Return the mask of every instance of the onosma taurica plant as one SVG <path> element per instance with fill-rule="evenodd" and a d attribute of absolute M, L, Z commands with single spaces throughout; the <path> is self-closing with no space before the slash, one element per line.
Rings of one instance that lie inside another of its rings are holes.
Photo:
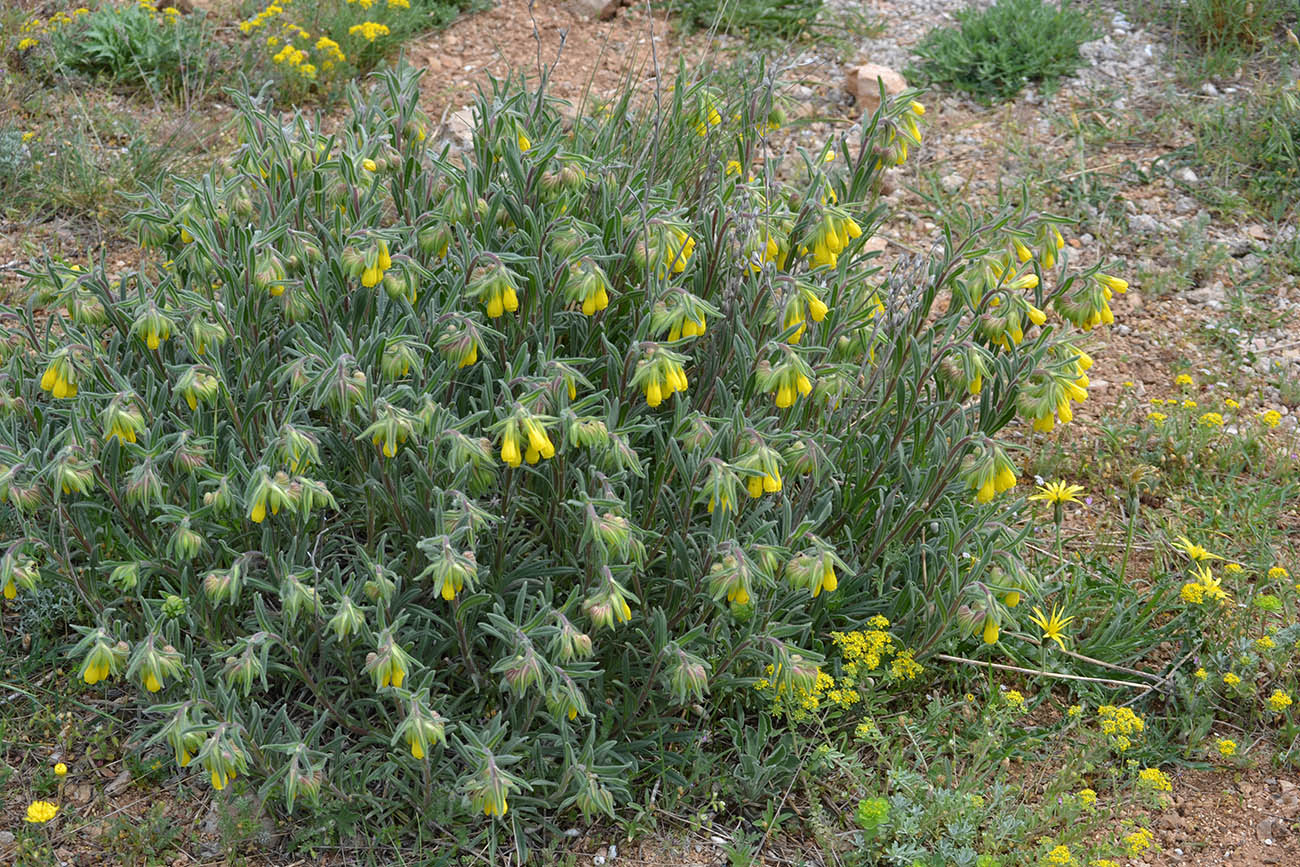
<path fill-rule="evenodd" d="M 119 278 L 53 263 L 34 276 L 27 306 L 3 311 L 10 345 L 0 382 L 0 488 L 5 504 L 0 581 L 12 607 L 45 585 L 70 584 L 81 602 L 71 677 L 140 704 L 143 737 L 215 788 L 246 785 L 287 808 L 409 828 L 475 827 L 520 846 L 542 818 L 616 813 L 634 786 L 690 787 L 701 742 L 725 740 L 720 722 L 773 713 L 770 697 L 814 691 L 831 635 L 883 613 L 920 662 L 937 649 L 996 639 L 1007 597 L 1035 590 L 1016 553 L 1022 534 L 1013 461 L 999 439 L 1009 426 L 1051 429 L 1086 392 L 1081 331 L 1111 317 L 1106 301 L 1124 283 L 1094 270 L 1069 273 L 1055 223 L 1022 209 L 883 273 L 863 247 L 881 220 L 880 175 L 920 145 L 923 105 L 904 97 L 821 151 L 778 162 L 766 148 L 783 116 L 770 79 L 744 87 L 685 82 L 646 107 L 623 100 L 568 122 L 546 96 L 503 84 L 480 100 L 472 151 L 454 159 L 431 150 L 412 72 L 386 73 L 333 135 L 242 100 L 239 149 L 207 176 L 145 197 L 135 216 L 147 264 Z"/>

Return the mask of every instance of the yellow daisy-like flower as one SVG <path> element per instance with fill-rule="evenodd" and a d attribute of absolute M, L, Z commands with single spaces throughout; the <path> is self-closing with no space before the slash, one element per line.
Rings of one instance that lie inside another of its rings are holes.
<path fill-rule="evenodd" d="M 1055 641 L 1062 649 L 1066 650 L 1063 638 L 1063 631 L 1075 617 L 1071 616 L 1061 617 L 1061 610 L 1054 606 L 1049 617 L 1038 607 L 1033 608 L 1033 615 L 1029 619 L 1043 631 L 1044 638 Z"/>
<path fill-rule="evenodd" d="M 1185 535 L 1180 535 L 1172 546 L 1184 553 L 1191 559 L 1195 561 L 1203 561 L 1209 559 L 1224 559 L 1218 555 L 1212 553 L 1203 547 L 1192 542 Z"/>
<path fill-rule="evenodd" d="M 1028 499 L 1032 501 L 1042 501 L 1054 504 L 1063 504 L 1067 502 L 1081 503 L 1077 495 L 1083 492 L 1083 487 L 1079 485 L 1068 484 L 1063 480 L 1058 480 L 1038 487 L 1039 493 L 1029 496 Z"/>

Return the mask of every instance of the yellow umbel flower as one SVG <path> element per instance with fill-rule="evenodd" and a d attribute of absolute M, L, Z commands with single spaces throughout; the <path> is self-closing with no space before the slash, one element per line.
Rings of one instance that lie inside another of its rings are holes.
<path fill-rule="evenodd" d="M 371 21 L 366 21 L 349 28 L 348 33 L 351 36 L 360 36 L 368 42 L 372 42 L 381 36 L 386 36 L 390 34 L 390 30 L 386 25 Z"/>
<path fill-rule="evenodd" d="M 1144 768 L 1139 772 L 1138 779 L 1139 785 L 1156 792 L 1169 792 L 1173 789 L 1171 782 L 1167 775 L 1155 768 Z"/>

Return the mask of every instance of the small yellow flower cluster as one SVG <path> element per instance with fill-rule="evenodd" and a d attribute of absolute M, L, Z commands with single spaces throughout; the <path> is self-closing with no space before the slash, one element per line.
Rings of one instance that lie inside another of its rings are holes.
<path fill-rule="evenodd" d="M 1084 788 L 1077 793 L 1080 804 L 1084 809 L 1089 809 L 1095 806 L 1097 802 L 1097 793 L 1092 788 Z"/>
<path fill-rule="evenodd" d="M 1214 412 L 1208 412 L 1201 415 L 1198 421 L 1202 425 L 1208 427 L 1224 427 L 1224 418 L 1220 413 Z"/>
<path fill-rule="evenodd" d="M 1025 698 L 1022 693 L 1016 690 L 1007 690 L 1003 695 L 1006 704 L 1013 709 L 1024 712 L 1025 708 Z"/>
<path fill-rule="evenodd" d="M 1267 573 L 1267 577 L 1271 580 L 1279 580 L 1289 577 L 1289 572 L 1285 567 L 1279 566 L 1272 566 Z"/>
<path fill-rule="evenodd" d="M 72 22 L 78 17 L 89 14 L 90 10 L 83 6 L 74 10 L 71 14 L 61 11 L 56 13 L 47 20 L 34 17 L 27 20 L 19 28 L 19 33 L 21 37 L 16 46 L 16 50 L 20 53 L 25 52 L 39 45 L 40 41 L 39 37 L 51 33 Z M 146 3 L 142 3 L 141 8 L 147 9 L 151 15 L 155 14 L 153 7 Z"/>
<path fill-rule="evenodd" d="M 1267 700 L 1270 709 L 1276 713 L 1280 713 L 1290 706 L 1294 702 L 1290 694 L 1280 689 L 1275 689 Z"/>
<path fill-rule="evenodd" d="M 1275 428 L 1280 425 L 1282 416 L 1277 410 L 1267 410 L 1260 415 L 1261 421 L 1270 428 Z"/>
<path fill-rule="evenodd" d="M 894 654 L 893 637 L 886 631 L 890 622 L 881 615 L 875 615 L 868 624 L 874 628 L 867 631 L 832 632 L 831 637 L 833 642 L 840 650 L 841 656 L 852 668 L 853 673 L 868 673 L 877 670 L 881 665 L 883 657 Z"/>
<path fill-rule="evenodd" d="M 924 671 L 923 666 L 914 659 L 913 650 L 905 649 L 896 654 L 890 669 L 892 676 L 897 680 L 913 680 Z"/>
<path fill-rule="evenodd" d="M 286 8 L 292 5 L 293 0 L 274 0 L 252 17 L 240 23 L 239 29 L 247 35 L 264 28 L 268 30 L 278 19 L 278 29 L 263 40 L 268 48 L 279 49 L 270 59 L 280 69 L 287 70 L 300 79 L 308 82 L 317 80 L 319 73 L 328 74 L 347 59 L 336 40 L 323 34 L 312 44 L 312 34 L 286 17 Z M 302 44 L 295 44 L 295 40 L 300 40 Z M 314 48 L 315 57 L 311 56 Z"/>
<path fill-rule="evenodd" d="M 1234 673 L 1230 672 L 1224 674 L 1222 679 L 1224 684 L 1230 687 L 1235 687 L 1241 683 L 1241 678 Z"/>
<path fill-rule="evenodd" d="M 1216 740 L 1216 747 L 1220 755 L 1224 757 L 1230 757 L 1236 754 L 1237 749 L 1237 745 L 1235 741 L 1231 739 L 1222 738 Z"/>
<path fill-rule="evenodd" d="M 349 28 L 348 33 L 351 36 L 360 36 L 368 42 L 373 42 L 378 38 L 382 36 L 387 36 L 391 32 L 387 25 L 372 21 L 366 21 Z"/>
<path fill-rule="evenodd" d="M 272 2 L 253 17 L 240 22 L 238 26 L 241 32 L 247 35 L 264 26 L 270 21 L 284 13 L 284 8 L 277 2 Z M 293 0 L 284 0 L 285 5 L 289 5 Z"/>
<path fill-rule="evenodd" d="M 1123 837 L 1125 849 L 1128 855 L 1135 858 L 1140 856 L 1150 849 L 1154 844 L 1153 836 L 1149 830 L 1144 828 L 1139 828 L 1135 831 Z"/>
<path fill-rule="evenodd" d="M 1112 746 L 1121 752 L 1125 751 L 1133 744 L 1130 736 L 1139 737 L 1145 728 L 1144 721 L 1129 708 L 1110 705 L 1104 705 L 1098 708 L 1098 719 L 1101 732 L 1109 738 Z"/>
<path fill-rule="evenodd" d="M 1067 846 L 1063 845 L 1056 846 L 1044 856 L 1042 864 L 1051 867 L 1072 867 L 1077 863 L 1075 859 Z"/>
<path fill-rule="evenodd" d="M 1138 774 L 1138 783 L 1140 787 L 1157 792 L 1172 792 L 1172 784 L 1168 776 L 1158 769 L 1154 768 L 1143 768 Z"/>
<path fill-rule="evenodd" d="M 796 685 L 793 702 L 786 698 L 784 683 L 775 682 L 776 670 L 774 666 L 769 664 L 766 668 L 767 677 L 759 679 L 755 684 L 755 690 L 770 693 L 774 711 L 787 714 L 792 720 L 802 720 L 811 712 L 817 711 L 821 706 L 822 698 L 836 687 L 834 678 L 817 668 L 808 688 Z"/>

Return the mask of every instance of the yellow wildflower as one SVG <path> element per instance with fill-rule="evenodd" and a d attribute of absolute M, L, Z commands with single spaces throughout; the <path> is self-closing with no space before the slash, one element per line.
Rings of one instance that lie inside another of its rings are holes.
<path fill-rule="evenodd" d="M 1168 792 L 1172 790 L 1172 784 L 1168 776 L 1158 769 L 1154 768 L 1144 768 L 1139 772 L 1138 779 L 1139 786 L 1158 792 Z"/>
<path fill-rule="evenodd" d="M 35 801 L 28 806 L 25 817 L 26 822 L 34 824 L 42 824 L 49 821 L 55 817 L 59 810 L 58 805 L 44 801 Z"/>
<path fill-rule="evenodd" d="M 1067 502 L 1080 503 L 1077 495 L 1083 492 L 1083 487 L 1079 485 L 1068 484 L 1062 479 L 1039 487 L 1039 493 L 1029 496 L 1028 499 L 1032 501 L 1042 501 L 1054 504 L 1063 504 Z"/>

